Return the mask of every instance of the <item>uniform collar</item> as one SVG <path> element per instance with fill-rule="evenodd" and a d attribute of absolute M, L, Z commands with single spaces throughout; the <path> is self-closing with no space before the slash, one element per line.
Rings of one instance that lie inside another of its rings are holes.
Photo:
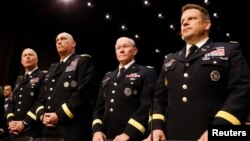
<path fill-rule="evenodd" d="M 119 65 L 119 69 L 123 67 L 125 68 L 125 70 L 132 65 L 135 61 L 136 60 L 133 60 L 131 61 L 127 64 L 123 66 Z"/>
<path fill-rule="evenodd" d="M 193 44 L 198 47 L 198 49 L 204 45 L 209 39 L 208 37 L 204 39 L 196 44 Z M 190 47 L 194 45 L 192 44 L 187 44 L 186 47 L 186 54 L 188 52 Z"/>
<path fill-rule="evenodd" d="M 25 71 L 25 76 L 26 74 L 30 75 L 39 67 L 35 67 L 33 70 L 26 72 Z"/>
<path fill-rule="evenodd" d="M 62 60 L 59 61 L 65 63 L 72 54 L 74 54 L 74 52 L 72 53 L 66 57 Z"/>

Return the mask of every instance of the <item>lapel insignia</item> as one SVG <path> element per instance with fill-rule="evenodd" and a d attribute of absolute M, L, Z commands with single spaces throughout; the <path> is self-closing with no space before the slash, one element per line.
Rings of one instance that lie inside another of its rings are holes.
<path fill-rule="evenodd" d="M 201 49 L 203 52 L 207 50 L 206 48 L 201 48 Z"/>
<path fill-rule="evenodd" d="M 210 58 L 206 53 L 202 59 L 203 60 L 210 60 Z"/>

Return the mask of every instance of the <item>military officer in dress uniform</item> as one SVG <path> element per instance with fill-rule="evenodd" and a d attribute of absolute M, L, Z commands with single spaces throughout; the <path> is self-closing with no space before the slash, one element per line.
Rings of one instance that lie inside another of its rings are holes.
<path fill-rule="evenodd" d="M 38 98 L 40 86 L 42 85 L 45 74 L 39 69 L 38 68 L 38 64 L 37 66 L 38 60 L 37 54 L 33 49 L 27 48 L 23 50 L 21 58 L 21 62 L 25 70 L 25 75 L 22 75 L 18 77 L 15 84 L 13 96 L 11 101 L 8 106 L 6 113 L 8 125 L 11 134 L 18 134 L 15 138 L 11 138 L 11 140 L 16 140 L 14 141 L 22 140 L 27 137 L 27 139 L 38 137 L 40 132 L 41 132 L 39 127 L 41 127 L 37 121 L 37 118 L 34 110 L 34 104 Z"/>
<path fill-rule="evenodd" d="M 203 141 L 208 140 L 208 134 L 207 129 L 208 125 L 219 124 L 240 125 L 245 123 L 246 117 L 248 111 L 250 95 L 250 71 L 246 61 L 243 56 L 239 43 L 235 44 L 216 42 L 211 41 L 208 36 L 211 24 L 209 15 L 207 10 L 200 6 L 195 4 L 188 4 L 182 7 L 181 26 L 181 30 L 182 36 L 186 43 L 186 47 L 175 53 L 168 55 L 163 64 L 156 86 L 155 92 L 152 124 L 153 128 L 153 137 L 149 136 L 146 140 L 148 141 L 152 139 L 155 141 L 167 139 L 170 140 L 196 140 Z M 195 45 L 198 49 L 191 55 L 187 54 L 192 51 L 188 49 Z"/>
<path fill-rule="evenodd" d="M 103 141 L 106 139 L 114 139 L 114 141 L 137 141 L 142 140 L 142 138 L 145 134 L 148 128 L 148 115 L 152 100 L 153 88 L 157 78 L 156 73 L 154 68 L 150 67 L 141 66 L 135 62 L 134 57 L 137 53 L 137 49 L 133 40 L 129 38 L 125 37 L 120 37 L 117 41 L 115 46 L 116 56 L 119 62 L 119 67 L 114 71 L 106 74 L 103 79 L 100 86 L 98 98 L 94 112 L 93 119 L 92 127 L 93 133 L 93 141 Z"/>
<path fill-rule="evenodd" d="M 36 112 L 38 116 L 43 123 L 44 124 L 42 140 L 45 141 L 57 141 L 61 140 L 68 141 L 87 141 L 91 139 L 91 121 L 93 112 L 90 107 L 91 99 L 92 95 L 91 90 L 93 87 L 93 82 L 95 74 L 94 67 L 90 56 L 86 54 L 81 56 L 75 53 L 75 49 L 76 43 L 73 38 L 69 33 L 63 32 L 58 34 L 56 38 L 56 47 L 61 60 L 61 62 L 51 65 L 45 78 L 44 84 L 41 90 L 40 94 L 40 98 L 36 106 L 37 106 Z"/>

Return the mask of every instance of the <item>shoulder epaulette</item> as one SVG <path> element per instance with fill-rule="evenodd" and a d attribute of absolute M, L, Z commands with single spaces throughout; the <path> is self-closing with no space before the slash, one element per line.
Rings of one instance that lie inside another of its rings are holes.
<path fill-rule="evenodd" d="M 231 41 L 228 43 L 235 44 L 239 44 L 239 42 L 235 41 Z"/>
<path fill-rule="evenodd" d="M 107 75 L 111 73 L 111 71 L 110 71 L 105 74 L 106 75 Z"/>
<path fill-rule="evenodd" d="M 55 63 L 52 63 L 50 66 L 50 67 L 55 65 Z"/>
<path fill-rule="evenodd" d="M 23 75 L 19 75 L 18 78 L 19 79 L 23 78 Z"/>
<path fill-rule="evenodd" d="M 172 53 L 165 55 L 165 59 L 169 57 Z"/>
<path fill-rule="evenodd" d="M 87 54 L 82 54 L 79 56 L 84 57 L 90 57 L 91 59 L 91 56 Z"/>

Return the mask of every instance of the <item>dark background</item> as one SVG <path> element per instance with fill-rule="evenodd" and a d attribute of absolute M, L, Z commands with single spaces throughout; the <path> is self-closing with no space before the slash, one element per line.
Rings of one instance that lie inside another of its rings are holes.
<path fill-rule="evenodd" d="M 59 57 L 56 51 L 55 42 L 56 35 L 61 32 L 68 32 L 73 35 L 77 43 L 76 53 L 81 54 L 88 54 L 92 56 L 97 70 L 98 78 L 101 79 L 106 72 L 116 69 L 118 65 L 115 55 L 114 47 L 116 39 L 122 36 L 128 36 L 134 39 L 139 49 L 136 60 L 139 64 L 148 65 L 155 67 L 158 73 L 165 55 L 180 50 L 184 44 L 179 35 L 180 27 L 181 6 L 187 3 L 193 3 L 200 4 L 209 10 L 212 22 L 212 29 L 210 33 L 210 38 L 214 41 L 238 41 L 241 45 L 244 54 L 249 64 L 250 58 L 248 55 L 249 50 L 247 42 L 248 30 L 249 25 L 245 22 L 249 20 L 249 16 L 244 8 L 248 5 L 242 1 L 229 0 L 210 0 L 208 4 L 204 4 L 203 0 L 149 0 L 150 5 L 146 6 L 143 4 L 143 0 L 92 0 L 93 6 L 87 7 L 87 0 L 77 0 L 66 4 L 59 0 L 6 0 L 1 2 L 0 9 L 0 85 L 7 83 L 14 85 L 16 78 L 25 72 L 20 62 L 21 57 L 21 53 L 24 48 L 32 48 L 38 53 L 39 63 L 39 68 L 45 70 L 49 68 L 50 64 L 59 61 Z M 104 19 L 107 12 L 112 16 L 111 20 Z M 121 30 L 119 26 L 126 24 L 128 30 Z M 162 12 L 164 18 L 157 17 L 158 12 Z M 175 28 L 173 29 L 168 28 L 172 23 Z M 212 16 L 215 11 L 219 17 Z M 136 34 L 140 36 L 138 39 L 133 36 Z M 231 36 L 225 36 L 228 32 Z M 154 52 L 158 48 L 160 52 Z"/>

